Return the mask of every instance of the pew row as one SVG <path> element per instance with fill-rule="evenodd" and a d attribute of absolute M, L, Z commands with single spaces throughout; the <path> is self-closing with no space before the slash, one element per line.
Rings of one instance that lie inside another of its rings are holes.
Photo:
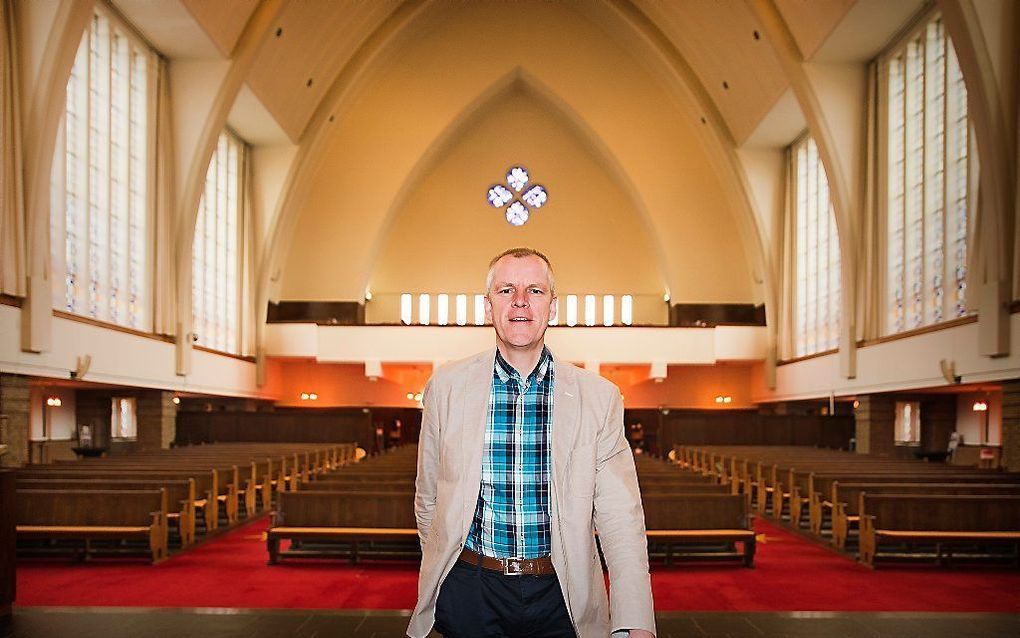
<path fill-rule="evenodd" d="M 168 553 L 167 494 L 165 489 L 153 490 L 18 490 L 16 535 L 19 542 L 37 539 L 82 540 L 82 545 L 73 553 L 86 561 L 94 553 L 93 540 L 146 540 L 151 563 L 156 563 L 166 558 Z"/>

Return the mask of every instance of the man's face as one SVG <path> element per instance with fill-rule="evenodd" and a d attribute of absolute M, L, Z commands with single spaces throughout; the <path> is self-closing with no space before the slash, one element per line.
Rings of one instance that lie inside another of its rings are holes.
<path fill-rule="evenodd" d="M 541 258 L 534 256 L 519 258 L 509 255 L 502 258 L 495 266 L 492 287 L 487 291 L 485 307 L 487 319 L 491 321 L 499 341 L 509 347 L 524 349 L 543 345 L 546 329 L 555 312 L 554 297 L 550 289 L 547 266 Z"/>

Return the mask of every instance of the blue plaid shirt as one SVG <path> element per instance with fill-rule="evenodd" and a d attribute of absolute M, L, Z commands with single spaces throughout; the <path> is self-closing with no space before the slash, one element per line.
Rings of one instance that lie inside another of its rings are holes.
<path fill-rule="evenodd" d="M 545 347 L 536 366 L 526 380 L 501 356 L 497 348 L 490 398 L 481 476 L 481 487 L 472 525 L 465 546 L 476 553 L 499 558 L 534 558 L 551 555 L 550 514 L 551 442 L 554 372 L 552 354 Z"/>

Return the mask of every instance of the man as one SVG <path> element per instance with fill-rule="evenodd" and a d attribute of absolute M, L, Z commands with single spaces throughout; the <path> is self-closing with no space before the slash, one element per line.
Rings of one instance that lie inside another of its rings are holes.
<path fill-rule="evenodd" d="M 655 631 L 644 522 L 634 463 L 625 435 L 621 397 L 616 387 L 601 377 L 554 359 L 544 344 L 545 331 L 555 312 L 554 276 L 547 257 L 533 249 L 508 250 L 491 261 L 487 278 L 486 313 L 495 330 L 497 348 L 436 370 L 425 390 L 423 419 L 419 443 L 415 509 L 423 556 L 419 580 L 418 601 L 408 628 L 408 636 L 424 638 L 433 627 L 446 638 L 475 638 L 504 636 L 604 638 L 608 635 L 653 638 Z M 610 576 L 611 610 L 593 534 L 597 529 Z"/>

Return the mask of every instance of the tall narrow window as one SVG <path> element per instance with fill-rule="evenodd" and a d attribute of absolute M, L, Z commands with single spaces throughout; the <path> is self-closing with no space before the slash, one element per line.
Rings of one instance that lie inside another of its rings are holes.
<path fill-rule="evenodd" d="M 900 445 L 915 446 L 920 444 L 920 402 L 896 402 L 895 407 L 895 439 L 896 445 Z"/>
<path fill-rule="evenodd" d="M 436 310 L 437 324 L 443 326 L 448 325 L 449 311 L 449 294 L 442 293 L 437 296 Z"/>
<path fill-rule="evenodd" d="M 578 299 L 576 295 L 568 295 L 566 302 L 566 325 L 572 327 L 577 324 L 578 310 Z"/>
<path fill-rule="evenodd" d="M 621 323 L 628 326 L 632 325 L 633 319 L 633 299 L 632 295 L 623 295 L 621 298 Z"/>
<path fill-rule="evenodd" d="M 220 351 L 236 353 L 240 350 L 239 327 L 240 322 L 239 301 L 240 288 L 239 245 L 241 222 L 241 192 L 242 168 L 247 146 L 232 134 L 226 131 L 220 135 L 216 149 L 208 167 L 204 192 L 200 202 L 193 243 L 192 276 L 194 332 L 200 345 Z"/>
<path fill-rule="evenodd" d="M 418 323 L 421 325 L 430 325 L 430 294 L 419 294 L 419 312 Z"/>
<path fill-rule="evenodd" d="M 409 325 L 412 323 L 412 313 L 413 299 L 411 294 L 405 293 L 400 295 L 400 318 L 402 324 Z"/>
<path fill-rule="evenodd" d="M 151 121 L 156 54 L 131 34 L 115 15 L 100 5 L 93 14 L 91 23 L 82 40 L 67 85 L 66 107 L 52 167 L 51 235 L 54 306 L 64 311 L 143 330 L 151 330 L 151 180 L 153 139 Z"/>
<path fill-rule="evenodd" d="M 887 185 L 885 195 L 886 227 L 886 295 L 885 332 L 894 334 L 966 315 L 967 236 L 970 224 L 971 162 L 966 90 L 956 56 L 940 16 L 936 14 L 920 27 L 884 61 L 888 137 L 887 154 Z"/>
<path fill-rule="evenodd" d="M 128 398 L 116 397 L 112 399 L 111 420 L 111 437 L 115 439 L 136 439 L 137 435 L 137 421 L 136 398 Z"/>
<path fill-rule="evenodd" d="M 615 320 L 615 295 L 603 295 L 603 325 L 608 327 L 613 325 Z"/>
<path fill-rule="evenodd" d="M 474 324 L 480 326 L 485 324 L 485 308 L 484 304 L 485 300 L 485 295 L 474 295 Z"/>
<path fill-rule="evenodd" d="M 456 324 L 460 326 L 466 325 L 467 321 L 467 295 L 463 294 L 457 294 L 455 300 L 456 307 L 455 312 Z"/>
<path fill-rule="evenodd" d="M 827 179 L 814 140 L 807 136 L 792 147 L 795 206 L 795 261 L 796 284 L 794 296 L 795 320 L 795 355 L 800 356 L 838 348 L 840 296 L 840 256 L 834 214 L 830 201 Z"/>

